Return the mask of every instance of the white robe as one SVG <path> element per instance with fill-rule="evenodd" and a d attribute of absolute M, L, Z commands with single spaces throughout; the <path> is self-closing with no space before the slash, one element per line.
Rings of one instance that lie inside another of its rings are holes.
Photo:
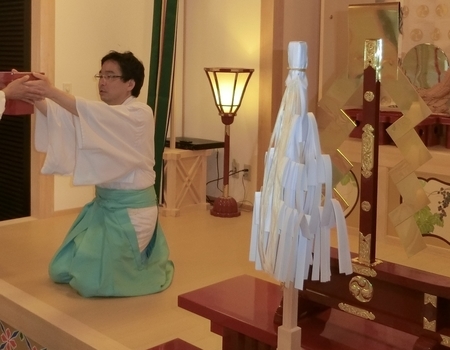
<path fill-rule="evenodd" d="M 73 185 L 94 185 L 105 188 L 116 189 L 143 189 L 154 185 L 155 180 L 154 163 L 154 126 L 153 113 L 150 107 L 132 97 L 128 98 L 122 105 L 111 106 L 101 101 L 91 101 L 77 97 L 76 106 L 79 116 L 75 116 L 54 102 L 47 100 L 47 117 L 36 110 L 35 146 L 37 151 L 47 153 L 42 170 L 43 174 L 73 175 Z M 137 209 L 129 209 L 130 219 L 136 230 L 139 246 L 141 251 L 146 247 L 154 230 L 157 217 L 157 207 Z"/>

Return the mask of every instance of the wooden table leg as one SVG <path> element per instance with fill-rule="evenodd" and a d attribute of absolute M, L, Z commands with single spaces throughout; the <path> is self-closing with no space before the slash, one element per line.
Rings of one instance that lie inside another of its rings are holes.
<path fill-rule="evenodd" d="M 222 341 L 222 350 L 275 350 L 277 349 L 269 345 L 258 341 L 245 335 L 227 328 L 223 328 Z"/>

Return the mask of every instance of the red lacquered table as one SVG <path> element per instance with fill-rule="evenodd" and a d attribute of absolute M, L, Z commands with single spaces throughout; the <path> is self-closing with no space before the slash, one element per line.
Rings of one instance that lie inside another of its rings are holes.
<path fill-rule="evenodd" d="M 201 350 L 201 349 L 191 344 L 186 342 L 181 339 L 177 338 L 168 342 L 149 349 L 147 350 Z"/>
<path fill-rule="evenodd" d="M 251 276 L 243 275 L 183 294 L 178 297 L 178 306 L 210 320 L 211 324 L 211 331 L 223 337 L 223 350 L 247 350 L 251 349 L 266 350 L 275 350 L 277 345 L 277 327 L 273 322 L 275 313 L 282 297 L 282 291 L 280 286 Z M 355 349 L 374 350 L 413 349 L 417 338 L 409 334 L 356 317 L 337 310 L 328 310 L 302 320 L 299 325 L 302 329 L 302 348 L 313 350 L 344 350 Z"/>

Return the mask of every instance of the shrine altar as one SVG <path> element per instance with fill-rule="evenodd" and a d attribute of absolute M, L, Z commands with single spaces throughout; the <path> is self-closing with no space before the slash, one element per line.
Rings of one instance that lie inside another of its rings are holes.
<path fill-rule="evenodd" d="M 211 324 L 211 331 L 222 336 L 222 349 L 227 350 L 275 350 L 277 345 L 277 326 L 273 321 L 282 296 L 282 290 L 280 286 L 252 276 L 242 275 L 180 295 L 177 302 L 180 307 L 210 320 Z M 302 330 L 302 348 L 309 350 L 343 350 L 358 349 L 373 350 L 412 349 L 417 337 L 395 329 L 353 316 L 338 310 L 328 309 L 298 322 Z"/>

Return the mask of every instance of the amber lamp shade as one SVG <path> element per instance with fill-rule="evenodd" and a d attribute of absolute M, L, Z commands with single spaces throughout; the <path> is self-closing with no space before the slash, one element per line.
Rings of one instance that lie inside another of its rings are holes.
<path fill-rule="evenodd" d="M 247 85 L 254 70 L 242 68 L 205 68 L 206 73 L 211 87 L 215 103 L 221 117 L 222 122 L 225 126 L 224 149 L 223 182 L 223 195 L 215 199 L 213 206 L 210 212 L 212 216 L 225 217 L 235 217 L 240 215 L 240 213 L 236 200 L 229 196 L 229 178 L 230 126 L 233 122 L 237 112 L 240 107 Z"/>

